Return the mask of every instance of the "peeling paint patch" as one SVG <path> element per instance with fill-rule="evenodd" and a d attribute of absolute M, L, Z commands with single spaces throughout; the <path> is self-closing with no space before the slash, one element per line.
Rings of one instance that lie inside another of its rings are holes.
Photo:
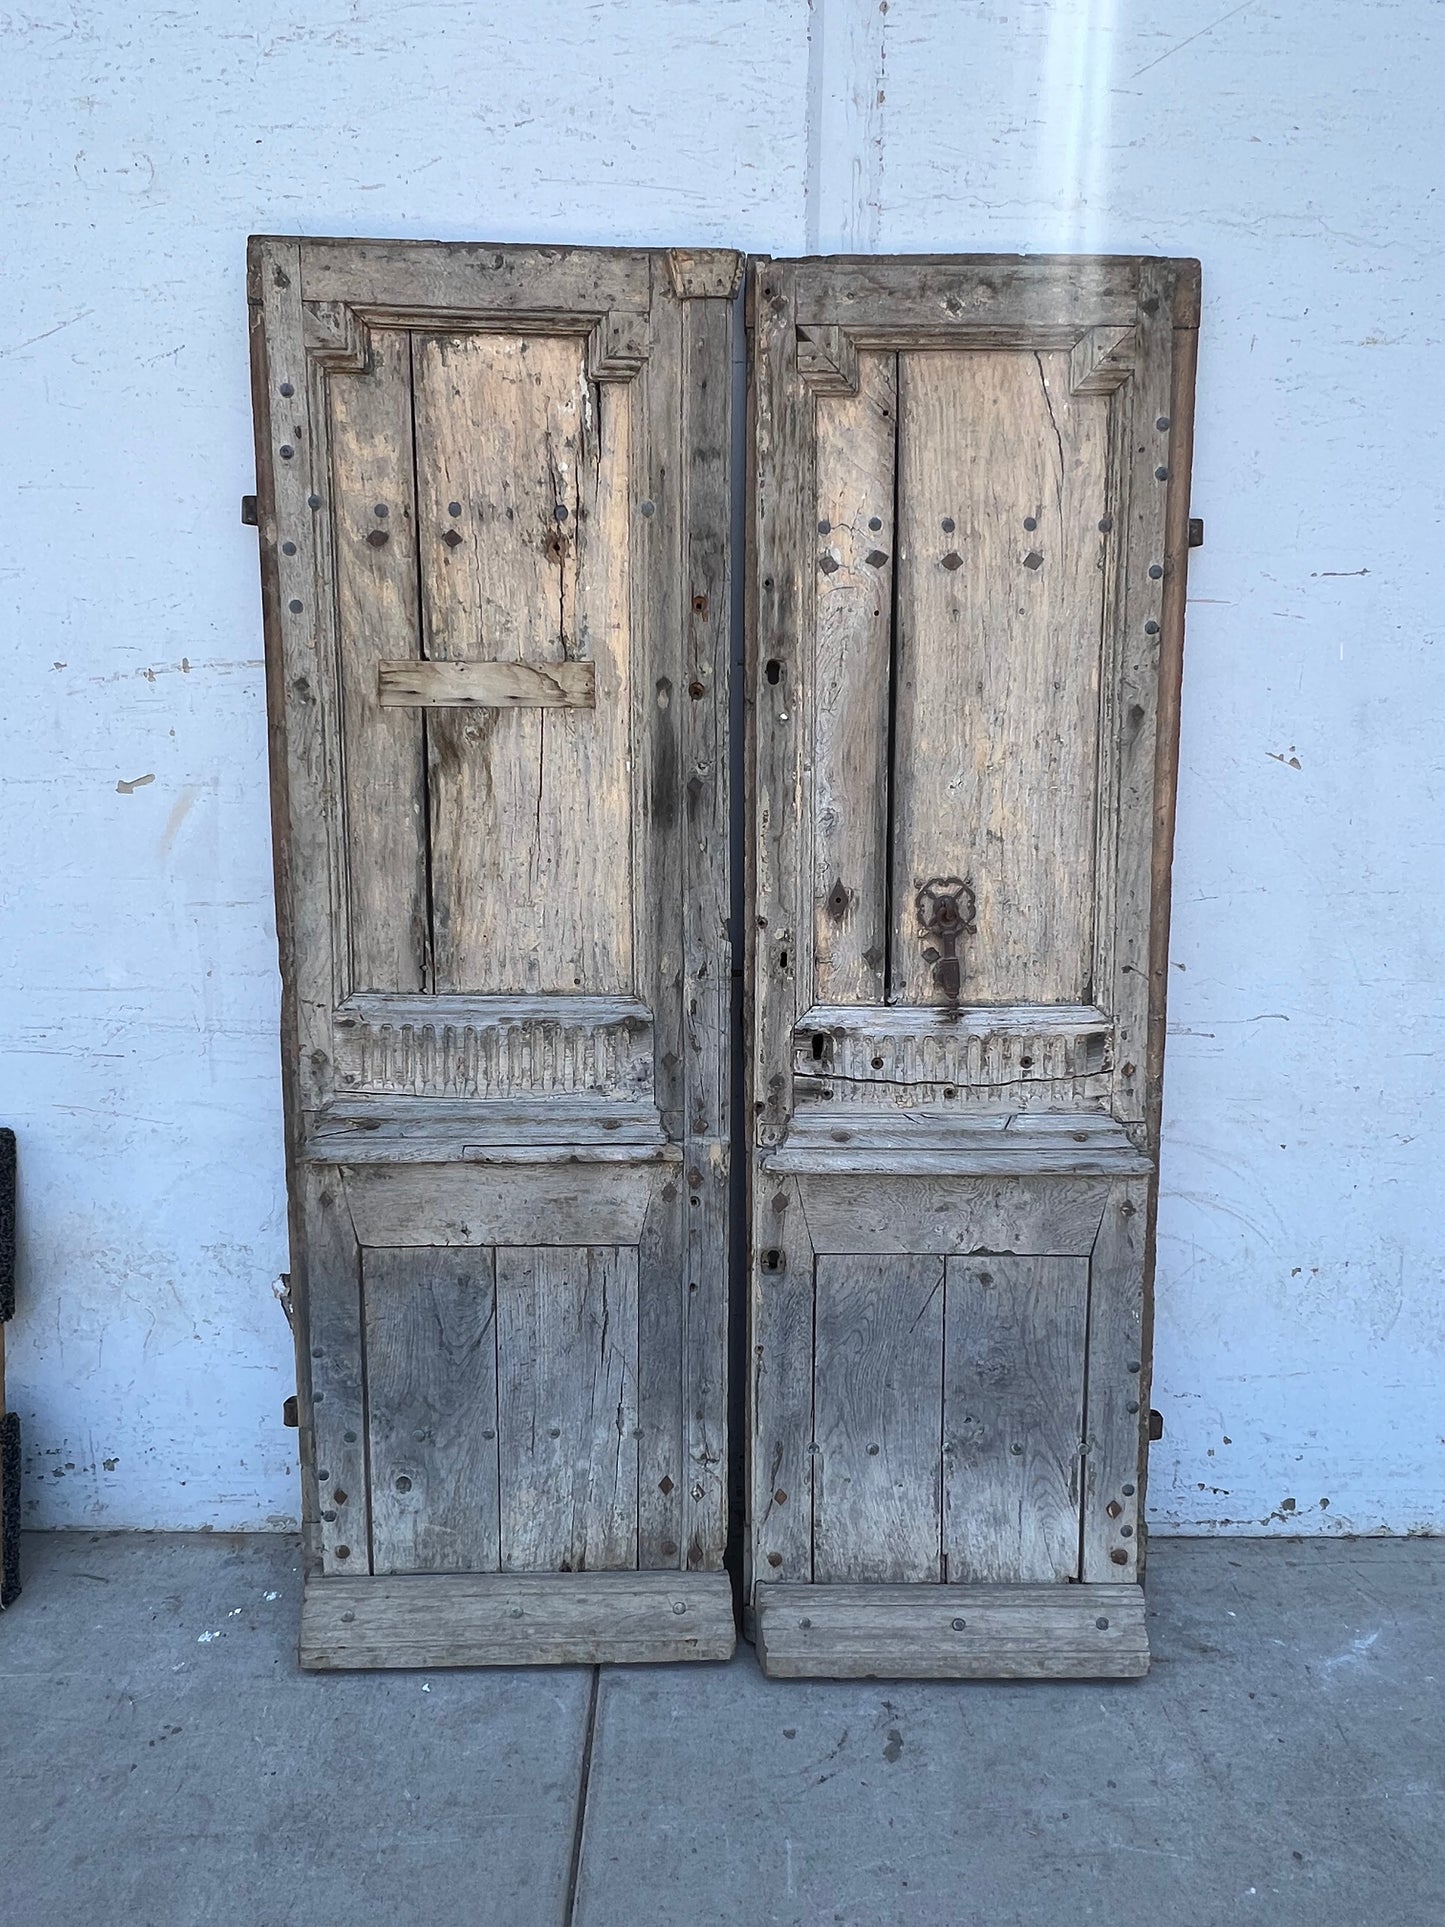
<path fill-rule="evenodd" d="M 128 780 L 124 779 L 117 781 L 116 790 L 118 794 L 130 794 L 138 789 L 152 784 L 155 780 L 154 772 L 144 774 L 134 779 Z"/>

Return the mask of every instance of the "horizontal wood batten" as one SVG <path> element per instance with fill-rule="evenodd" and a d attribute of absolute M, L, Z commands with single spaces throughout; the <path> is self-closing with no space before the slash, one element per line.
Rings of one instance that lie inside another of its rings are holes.
<path fill-rule="evenodd" d="M 1142 1588 L 1132 1585 L 813 1585 L 783 1583 L 758 1586 L 755 1613 L 757 1652 L 763 1672 L 771 1677 L 860 1678 L 1139 1678 L 1148 1671 L 1149 1653 Z"/>
<path fill-rule="evenodd" d="M 564 662 L 547 665 L 501 662 L 401 661 L 378 664 L 378 697 L 382 708 L 429 707 L 484 707 L 489 708 L 556 707 L 590 708 L 595 706 L 595 666 L 590 662 Z"/>
<path fill-rule="evenodd" d="M 728 1659 L 736 1644 L 730 1580 L 724 1573 L 646 1573 L 452 1574 L 315 1578 L 307 1582 L 303 1596 L 300 1659 L 303 1668 L 319 1670 L 652 1663 Z"/>

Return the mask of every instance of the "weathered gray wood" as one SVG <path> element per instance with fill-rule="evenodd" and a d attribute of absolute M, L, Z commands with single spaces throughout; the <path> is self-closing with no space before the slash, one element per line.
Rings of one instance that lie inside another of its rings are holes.
<path fill-rule="evenodd" d="M 497 1570 L 499 1562 L 495 1297 L 492 1251 L 426 1248 L 365 1251 L 362 1264 L 371 1506 L 373 1573 Z"/>
<path fill-rule="evenodd" d="M 328 383 L 332 531 L 337 601 L 349 950 L 349 987 L 367 991 L 417 992 L 426 985 L 429 936 L 425 840 L 423 741 L 419 717 L 382 714 L 377 691 L 378 664 L 407 650 L 420 656 L 412 435 L 411 351 L 409 337 L 399 330 L 374 332 L 369 363 L 362 372 L 334 376 Z"/>
<path fill-rule="evenodd" d="M 1172 553 L 1169 534 L 1171 494 L 1187 518 L 1188 476 L 1174 473 L 1172 394 L 1176 293 L 1181 279 L 1198 284 L 1174 262 L 1148 261 L 1141 264 L 1141 312 L 1133 376 L 1122 394 L 1114 456 L 1120 498 L 1111 541 L 1117 545 L 1110 639 L 1116 700 L 1113 715 L 1114 801 L 1118 825 L 1110 925 L 1112 934 L 1110 1003 L 1117 1020 L 1116 1077 L 1111 1107 L 1116 1117 L 1143 1125 L 1147 1137 L 1151 955 L 1158 943 L 1153 894 L 1156 842 L 1167 842 L 1172 816 L 1174 748 L 1166 744 L 1167 772 L 1162 799 L 1158 787 L 1158 704 L 1163 645 L 1164 585 L 1168 569 L 1181 567 L 1183 528 L 1176 518 Z M 1171 737 L 1177 730 L 1177 713 L 1171 711 Z M 1189 411 L 1180 427 L 1187 436 Z M 1158 917 L 1167 916 L 1167 896 Z"/>
<path fill-rule="evenodd" d="M 1125 382 L 1132 371 L 1135 340 L 1133 327 L 1096 327 L 1082 335 L 1071 351 L 1069 363 L 1070 385 L 1072 393 L 1106 394 L 1112 392 Z"/>
<path fill-rule="evenodd" d="M 816 529 L 809 516 L 816 500 L 813 402 L 794 370 L 795 320 L 787 270 L 757 260 L 752 271 L 753 375 L 749 391 L 749 474 L 751 562 L 748 603 L 749 740 L 750 978 L 754 989 L 748 1085 L 756 1144 L 777 1144 L 791 1109 L 791 1034 L 799 1006 L 798 978 L 811 985 L 800 958 L 808 887 L 803 865 L 806 802 L 801 733 L 811 677 L 811 651 L 800 644 L 810 632 Z"/>
<path fill-rule="evenodd" d="M 1056 353 L 934 354 L 900 356 L 898 661 L 896 770 L 906 773 L 894 796 L 892 995 L 905 1003 L 932 1003 L 939 998 L 915 899 L 930 878 L 957 877 L 970 883 L 977 903 L 976 932 L 960 939 L 963 1001 L 972 1004 L 1089 1002 L 1092 984 L 1094 819 L 1102 607 L 1100 517 L 1106 501 L 1106 401 L 1069 393 L 1067 357 Z"/>
<path fill-rule="evenodd" d="M 728 729 L 731 679 L 731 540 L 733 313 L 728 302 L 696 299 L 694 292 L 741 273 L 741 259 L 714 262 L 706 273 L 699 258 L 681 268 L 673 253 L 668 260 L 674 287 L 686 299 L 681 321 L 682 444 L 684 449 L 682 520 L 687 701 L 680 703 L 679 751 L 682 766 L 683 1108 L 685 1183 L 686 1290 L 683 1299 L 683 1402 L 687 1458 L 684 1497 L 686 1563 L 693 1569 L 720 1566 L 726 1537 L 728 1474 L 727 1378 L 732 1016 L 730 841 Z"/>
<path fill-rule="evenodd" d="M 482 1164 L 480 1159 L 439 1164 L 356 1164 L 341 1166 L 344 1188 L 360 1242 L 369 1247 L 528 1245 L 636 1245 L 660 1168 L 652 1164 L 571 1158 L 564 1162 L 544 1162 L 530 1154 L 516 1164 Z"/>
<path fill-rule="evenodd" d="M 436 1574 L 351 1581 L 327 1579 L 309 1582 L 302 1598 L 301 1666 L 319 1670 L 480 1666 L 625 1664 L 728 1659 L 735 1643 L 730 1580 L 723 1573 L 634 1574 L 565 1572 L 544 1574 Z"/>
<path fill-rule="evenodd" d="M 556 327 L 576 333 L 578 317 L 618 310 L 646 311 L 651 287 L 651 258 L 638 250 L 431 242 L 309 238 L 299 244 L 300 273 L 307 301 L 336 301 L 423 317 L 431 309 L 442 326 L 451 318 L 468 316 L 491 325 L 534 327 L 550 314 Z"/>
<path fill-rule="evenodd" d="M 305 1357 L 298 1375 L 298 1401 L 312 1546 L 325 1573 L 369 1570 L 369 1501 L 366 1457 L 365 1378 L 361 1317 L 360 1252 L 343 1188 L 335 1172 L 304 1166 L 292 1177 L 300 1202 L 300 1242 L 293 1254 L 293 1284 L 305 1313 Z"/>
<path fill-rule="evenodd" d="M 1143 1327 L 1149 1194 L 1146 1180 L 1116 1186 L 1109 1197 L 1090 1262 L 1083 1475 L 1082 1576 L 1086 1581 L 1135 1579 L 1141 1556 L 1142 1490 L 1147 1457 L 1148 1371 Z"/>
<path fill-rule="evenodd" d="M 556 1161 L 681 1162 L 681 1150 L 663 1140 L 653 1106 L 570 1097 L 564 1107 L 551 1098 L 470 1101 L 413 1097 L 401 1106 L 392 1098 L 341 1099 L 321 1113 L 306 1140 L 305 1155 L 312 1161 L 394 1163 Z"/>
<path fill-rule="evenodd" d="M 797 324 L 807 328 L 832 324 L 848 328 L 861 345 L 907 347 L 918 345 L 989 347 L 1070 347 L 1085 326 L 1129 326 L 1136 317 L 1141 262 L 1135 257 L 1036 256 L 921 256 L 821 259 L 768 264 L 774 276 L 786 276 L 796 304 Z"/>
<path fill-rule="evenodd" d="M 981 1115 L 970 1112 L 948 1114 L 936 1107 L 919 1112 L 890 1111 L 879 1114 L 812 1110 L 798 1113 L 786 1143 L 764 1157 L 767 1171 L 949 1176 L 1130 1175 L 1149 1169 L 1148 1160 L 1134 1148 L 1121 1127 L 1095 1114 L 1066 1114 L 1074 1129 L 1042 1131 L 1031 1127 L 1047 1114 L 1030 1110 L 1014 1114 Z"/>
<path fill-rule="evenodd" d="M 1076 1257 L 950 1258 L 947 1263 L 943 1385 L 944 1465 L 943 1543 L 948 1579 L 967 1583 L 1062 1582 L 1079 1576 L 1082 1421 L 1088 1262 Z"/>
<path fill-rule="evenodd" d="M 877 1257 L 819 1257 L 815 1271 L 813 1580 L 820 1582 L 937 1581 L 941 1576 L 942 1414 L 937 1372 L 943 1348 L 944 1260 L 891 1254 Z"/>
<path fill-rule="evenodd" d="M 1149 1655 L 1143 1593 L 1137 1586 L 927 1586 L 923 1585 L 831 1586 L 778 1585 L 759 1591 L 756 1632 L 759 1663 L 769 1677 L 838 1678 L 1139 1678 L 1148 1671 Z"/>
<path fill-rule="evenodd" d="M 302 1112 L 317 1107 L 328 1093 L 330 1013 L 339 992 L 334 953 L 341 936 L 341 900 L 330 879 L 336 867 L 332 835 L 335 801 L 324 803 L 335 771 L 322 703 L 326 652 L 316 646 L 325 629 L 322 522 L 310 499 L 323 503 L 330 479 L 319 472 L 311 425 L 325 416 L 322 378 L 308 366 L 302 331 L 298 243 L 294 241 L 252 239 L 247 248 L 260 557 L 264 614 L 276 907 L 282 982 L 281 1029 L 289 1140 L 294 1145 Z"/>
<path fill-rule="evenodd" d="M 653 1026 L 649 1007 L 636 999 L 557 995 L 522 997 L 430 997 L 426 999 L 366 996 L 350 999 L 334 1016 L 337 1085 L 346 1093 L 436 1098 L 541 1100 L 545 1098 L 643 1100 L 653 1092 Z"/>
<path fill-rule="evenodd" d="M 795 1182 L 812 1239 L 818 1251 L 848 1253 L 916 1252 L 964 1255 L 977 1252 L 1072 1253 L 1084 1256 L 1093 1248 L 1108 1191 L 1108 1181 L 1037 1177 L 983 1178 L 830 1174 L 800 1175 Z"/>
<path fill-rule="evenodd" d="M 595 708 L 440 709 L 428 714 L 432 908 L 436 985 L 440 991 L 629 991 L 632 987 L 629 745 L 631 644 L 627 605 L 631 387 L 596 389 L 588 382 L 577 338 L 475 335 L 419 337 L 415 360 L 418 514 L 426 655 L 435 662 L 593 663 Z"/>
<path fill-rule="evenodd" d="M 378 697 L 382 708 L 439 707 L 467 708 L 558 707 L 595 707 L 595 665 L 589 662 L 559 662 L 542 666 L 518 662 L 491 661 L 487 662 L 381 662 L 378 666 Z"/>
<path fill-rule="evenodd" d="M 654 1191 L 641 1231 L 638 1253 L 638 1488 L 637 1563 L 640 1569 L 677 1569 L 685 1564 L 687 1473 L 685 1440 L 686 1364 L 684 1335 L 686 1280 L 683 1256 L 688 1237 L 684 1217 L 690 1206 L 681 1162 L 666 1169 Z"/>
<path fill-rule="evenodd" d="M 637 1564 L 638 1474 L 638 1262 L 636 1249 L 594 1246 L 579 1248 L 502 1248 L 497 1252 L 497 1342 L 501 1563 L 506 1572 L 626 1570 Z"/>
<path fill-rule="evenodd" d="M 796 1185 L 786 1181 L 760 1181 L 757 1185 L 755 1223 L 761 1222 L 770 1241 L 753 1250 L 748 1444 L 749 1516 L 754 1578 L 759 1584 L 782 1579 L 811 1580 L 813 1487 L 812 1412 L 814 1300 L 814 1255 Z"/>
<path fill-rule="evenodd" d="M 886 990 L 887 914 L 885 901 L 890 652 L 895 534 L 893 526 L 897 411 L 896 356 L 871 354 L 861 357 L 855 394 L 828 396 L 817 405 L 817 561 L 813 730 L 815 830 L 812 869 L 816 996 L 846 1002 L 882 1002 Z"/>

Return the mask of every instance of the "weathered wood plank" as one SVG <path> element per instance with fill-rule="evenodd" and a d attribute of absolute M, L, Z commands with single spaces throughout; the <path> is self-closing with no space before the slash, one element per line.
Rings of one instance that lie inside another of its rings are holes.
<path fill-rule="evenodd" d="M 370 1528 L 366 1458 L 365 1383 L 361 1310 L 360 1253 L 344 1190 L 336 1172 L 304 1165 L 292 1176 L 300 1201 L 301 1246 L 291 1254 L 305 1320 L 305 1345 L 298 1345 L 298 1402 L 311 1541 L 325 1573 L 368 1570 Z"/>
<path fill-rule="evenodd" d="M 1147 1182 L 1140 1179 L 1111 1191 L 1091 1258 L 1089 1280 L 1082 1544 L 1082 1576 L 1085 1581 L 1136 1579 L 1141 1556 L 1142 1488 L 1146 1460 L 1148 1377 L 1143 1328 L 1148 1191 Z"/>
<path fill-rule="evenodd" d="M 686 1432 L 686 1561 L 691 1568 L 720 1567 L 726 1538 L 728 1478 L 727 1384 L 732 1014 L 729 771 L 728 744 L 732 626 L 731 531 L 733 312 L 725 301 L 687 298 L 682 317 L 683 571 L 687 701 L 681 704 L 679 749 L 683 773 L 682 897 L 686 1289 L 683 1301 L 683 1404 Z M 679 292 L 711 284 L 694 260 Z M 680 269 L 672 255 L 668 266 L 677 287 Z"/>
<path fill-rule="evenodd" d="M 817 404 L 818 581 L 815 594 L 813 755 L 815 836 L 812 871 L 816 996 L 845 1002 L 882 1003 L 886 991 L 887 911 L 885 902 L 893 565 L 894 469 L 897 431 L 896 356 L 871 354 L 860 357 L 858 391 L 853 397 L 829 396 Z"/>
<path fill-rule="evenodd" d="M 824 1586 L 781 1585 L 760 1590 L 755 1633 L 760 1665 L 769 1677 L 836 1678 L 1139 1678 L 1148 1671 L 1149 1656 L 1143 1592 L 1136 1585 L 1079 1586 Z"/>
<path fill-rule="evenodd" d="M 305 1156 L 318 1163 L 385 1162 L 521 1161 L 556 1162 L 561 1155 L 578 1161 L 681 1162 L 681 1149 L 663 1141 L 653 1106 L 570 1097 L 564 1105 L 546 1096 L 533 1100 L 522 1099 L 470 1101 L 411 1097 L 402 1105 L 392 1098 L 341 1099 L 320 1115 L 305 1142 Z"/>
<path fill-rule="evenodd" d="M 1147 1142 L 1149 1022 L 1155 845 L 1166 829 L 1158 810 L 1158 714 L 1166 569 L 1180 558 L 1169 550 L 1170 491 L 1179 499 L 1172 451 L 1171 376 L 1175 345 L 1173 318 L 1177 263 L 1148 260 L 1141 264 L 1141 311 L 1133 376 L 1120 396 L 1119 436 L 1115 454 L 1118 494 L 1112 543 L 1117 547 L 1111 631 L 1114 778 L 1112 806 L 1117 820 L 1115 869 L 1110 908 L 1113 929 L 1111 1003 L 1118 1025 L 1113 1113 L 1140 1126 Z M 1172 745 L 1167 790 L 1172 818 Z M 1187 504 L 1187 473 L 1182 484 Z"/>
<path fill-rule="evenodd" d="M 319 1105 L 328 1093 L 331 1011 L 343 986 L 334 957 L 341 901 L 333 876 L 336 867 L 334 761 L 323 698 L 330 694 L 325 650 L 317 650 L 318 634 L 330 631 L 326 618 L 329 579 L 319 511 L 330 485 L 311 428 L 325 417 L 324 376 L 308 366 L 303 337 L 298 244 L 293 240 L 253 238 L 247 246 L 260 562 L 264 619 L 276 908 L 282 983 L 281 1038 L 290 1146 L 294 1147 L 302 1113 Z"/>
<path fill-rule="evenodd" d="M 381 708 L 442 707 L 570 707 L 591 708 L 595 706 L 595 665 L 589 662 L 556 663 L 545 666 L 499 661 L 495 662 L 383 662 L 378 665 L 378 695 Z"/>
<path fill-rule="evenodd" d="M 635 1574 L 566 1572 L 542 1574 L 441 1574 L 309 1582 L 303 1596 L 300 1664 L 316 1670 L 654 1663 L 728 1659 L 735 1643 L 730 1581 L 725 1574 Z"/>
<path fill-rule="evenodd" d="M 637 1564 L 638 1476 L 638 1255 L 634 1249 L 594 1246 L 582 1248 L 501 1248 L 497 1254 L 497 1348 L 502 1569 L 507 1572 L 630 1570 Z"/>
<path fill-rule="evenodd" d="M 526 1245 L 636 1245 L 660 1167 L 644 1164 L 571 1159 L 564 1163 L 542 1163 L 531 1155 L 515 1165 L 483 1164 L 480 1160 L 445 1164 L 352 1164 L 341 1167 L 343 1183 L 361 1244 L 371 1247 Z"/>
<path fill-rule="evenodd" d="M 393 309 L 408 315 L 434 309 L 443 318 L 453 311 L 479 318 L 491 316 L 512 326 L 551 314 L 559 325 L 576 330 L 579 316 L 596 315 L 611 309 L 647 310 L 651 273 L 650 255 L 638 250 L 308 237 L 299 244 L 300 275 L 307 301 L 342 301 L 369 309 Z"/>
<path fill-rule="evenodd" d="M 950 1258 L 947 1265 L 943 1375 L 944 1459 L 943 1543 L 948 1578 L 967 1583 L 1061 1582 L 1078 1577 L 1082 1431 L 1088 1264 L 1083 1258 L 992 1256 L 984 1259 Z"/>
<path fill-rule="evenodd" d="M 425 1248 L 406 1250 L 369 1249 L 362 1261 L 373 1573 L 497 1570 L 499 1563 L 495 1301 L 492 1251 Z"/>
<path fill-rule="evenodd" d="M 900 356 L 898 664 L 896 770 L 908 772 L 895 801 L 892 998 L 926 1004 L 939 1000 L 915 896 L 930 878 L 957 877 L 970 883 L 977 903 L 975 933 L 959 938 L 964 1003 L 1088 1003 L 1092 995 L 1095 806 L 1102 609 L 1100 518 L 1104 511 L 1107 401 L 1070 395 L 1065 355 L 996 354 Z"/>
<path fill-rule="evenodd" d="M 415 353 L 418 513 L 426 655 L 435 662 L 513 661 L 538 666 L 591 662 L 595 675 L 595 709 L 439 709 L 427 715 L 433 928 L 438 991 L 626 991 L 632 988 L 626 495 L 631 409 L 629 388 L 594 389 L 585 377 L 580 339 L 478 335 L 418 337 Z"/>
<path fill-rule="evenodd" d="M 934 1582 L 941 1577 L 942 1413 L 939 1371 L 943 1353 L 944 1261 L 940 1258 L 890 1255 L 874 1257 L 820 1256 L 816 1265 L 814 1380 L 814 1580 L 818 1582 Z"/>
<path fill-rule="evenodd" d="M 344 839 L 347 854 L 350 986 L 359 990 L 415 992 L 426 985 L 428 937 L 422 725 L 417 717 L 380 714 L 377 686 L 378 663 L 408 647 L 420 655 L 412 431 L 411 349 L 405 332 L 377 330 L 372 336 L 369 365 L 360 373 L 334 375 L 327 384 L 332 484 L 331 519 L 339 630 Z"/>
<path fill-rule="evenodd" d="M 805 920 L 811 948 L 810 890 L 805 869 L 807 791 L 801 746 L 813 665 L 802 640 L 810 634 L 817 534 L 810 517 L 815 503 L 813 401 L 794 368 L 795 328 L 790 272 L 784 265 L 758 260 L 752 266 L 753 362 L 749 393 L 749 481 L 752 555 L 748 596 L 749 858 L 751 866 L 749 933 L 752 1007 L 749 1090 L 755 1142 L 766 1147 L 780 1141 L 792 1106 L 790 1041 L 799 1007 L 799 978 L 811 988 L 811 975 L 799 960 Z"/>
<path fill-rule="evenodd" d="M 784 1579 L 812 1579 L 813 1450 L 812 1401 L 814 1303 L 814 1256 L 796 1186 L 788 1181 L 757 1182 L 757 1216 L 771 1242 L 753 1249 L 749 1407 L 749 1505 L 754 1579 L 760 1583 Z"/>
<path fill-rule="evenodd" d="M 1135 318 L 1141 263 L 1137 257 L 916 255 L 904 257 L 820 258 L 785 264 L 795 284 L 798 325 L 842 325 L 868 345 L 906 347 L 918 344 L 985 346 L 1070 346 L 1084 327 L 1130 325 Z"/>
<path fill-rule="evenodd" d="M 820 1253 L 936 1253 L 954 1255 L 988 1252 L 1087 1254 L 1092 1249 L 1108 1193 L 1108 1182 L 1045 1178 L 939 1178 L 912 1175 L 877 1176 L 813 1174 L 799 1176 L 795 1182 L 812 1239 Z"/>

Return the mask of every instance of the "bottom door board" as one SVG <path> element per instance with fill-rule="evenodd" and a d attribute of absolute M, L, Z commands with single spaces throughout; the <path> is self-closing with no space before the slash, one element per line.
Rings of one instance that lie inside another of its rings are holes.
<path fill-rule="evenodd" d="M 659 1663 L 729 1659 L 735 1644 L 731 1583 L 723 1573 L 566 1573 L 516 1574 L 445 1573 L 392 1576 L 328 1576 L 308 1580 L 303 1595 L 300 1662 L 310 1670 L 440 1668 L 482 1666 Z"/>
<path fill-rule="evenodd" d="M 1143 1589 L 1135 1585 L 810 1585 L 780 1583 L 758 1587 L 754 1633 L 760 1665 L 767 1676 L 807 1678 L 958 1679 L 1139 1678 L 1148 1671 L 1149 1659 Z"/>

